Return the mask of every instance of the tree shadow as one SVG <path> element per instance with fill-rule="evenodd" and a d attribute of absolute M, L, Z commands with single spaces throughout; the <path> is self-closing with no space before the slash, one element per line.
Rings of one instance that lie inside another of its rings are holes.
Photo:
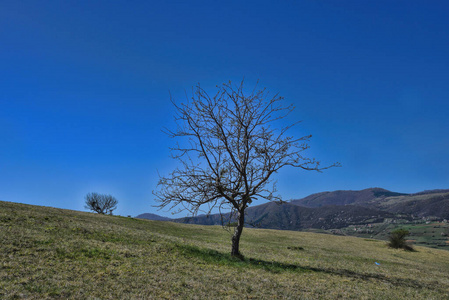
<path fill-rule="evenodd" d="M 273 261 L 268 261 L 246 257 L 242 259 L 233 257 L 229 254 L 210 249 L 205 249 L 190 245 L 183 245 L 177 244 L 175 247 L 180 253 L 188 257 L 195 257 L 209 263 L 234 267 L 260 269 L 271 273 L 292 272 L 304 273 L 309 272 L 314 272 L 340 276 L 363 280 L 376 280 L 392 284 L 398 286 L 403 286 L 417 288 L 441 289 L 441 284 L 435 281 L 427 283 L 408 278 L 389 277 L 378 273 L 365 273 L 344 269 L 322 268 L 303 266 L 296 264 L 291 264 Z"/>

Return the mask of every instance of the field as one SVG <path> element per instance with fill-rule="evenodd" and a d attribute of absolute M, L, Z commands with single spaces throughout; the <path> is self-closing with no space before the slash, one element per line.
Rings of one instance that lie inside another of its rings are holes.
<path fill-rule="evenodd" d="M 47 298 L 92 299 L 274 299 L 278 298 L 307 299 L 449 299 L 449 251 L 420 247 L 416 247 L 416 252 L 389 249 L 384 242 L 377 240 L 302 232 L 250 229 L 245 228 L 242 238 L 241 248 L 246 260 L 241 261 L 230 258 L 230 233 L 218 226 L 199 226 L 156 221 L 150 221 L 114 216 L 105 216 L 88 213 L 5 202 L 0 202 L 0 299 L 43 299 Z"/>
<path fill-rule="evenodd" d="M 387 222 L 374 224 L 370 224 L 371 226 L 362 225 L 358 226 L 350 226 L 339 230 L 345 235 L 346 235 L 383 240 L 388 240 L 389 233 L 394 230 L 400 228 L 408 230 L 410 234 L 408 238 L 411 244 L 418 246 L 423 246 L 445 250 L 449 250 L 449 224 L 446 222 L 421 222 L 417 223 L 409 222 Z"/>

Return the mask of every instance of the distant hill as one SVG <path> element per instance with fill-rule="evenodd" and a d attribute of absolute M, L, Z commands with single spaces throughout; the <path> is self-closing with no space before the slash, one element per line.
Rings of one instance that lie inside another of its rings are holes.
<path fill-rule="evenodd" d="M 358 225 L 379 222 L 383 222 L 384 218 L 393 217 L 390 213 L 374 209 L 358 206 L 351 205 L 343 206 L 329 206 L 318 208 L 309 208 L 287 203 L 280 204 L 271 202 L 266 204 L 250 207 L 246 211 L 246 221 L 250 227 L 255 227 L 288 230 L 300 230 L 310 228 L 322 229 L 341 228 L 356 224 Z M 191 224 L 212 225 L 222 225 L 222 217 L 218 214 L 214 214 L 208 216 L 204 215 L 195 217 L 177 219 L 174 221 Z M 229 221 L 229 214 L 224 214 L 223 218 L 225 222 Z"/>
<path fill-rule="evenodd" d="M 427 190 L 413 194 L 414 195 L 422 195 L 427 194 L 444 193 L 449 193 L 449 189 L 435 189 L 433 190 Z"/>
<path fill-rule="evenodd" d="M 358 191 L 346 190 L 340 190 L 329 192 L 323 192 L 315 194 L 310 195 L 304 198 L 290 201 L 291 205 L 292 204 L 308 207 L 320 207 L 330 205 L 347 205 L 351 204 L 360 205 L 367 205 L 375 199 L 381 198 L 382 199 L 387 197 L 396 196 L 406 195 L 408 194 L 393 192 L 385 189 L 379 188 L 369 188 L 362 190 Z"/>
<path fill-rule="evenodd" d="M 148 213 L 144 213 L 137 216 L 136 217 L 136 218 L 143 219 L 159 221 L 170 221 L 173 219 L 166 217 L 160 216 L 156 214 Z"/>
<path fill-rule="evenodd" d="M 449 220 L 449 192 L 444 193 L 430 193 L 428 194 L 420 193 L 409 196 L 390 197 L 383 200 L 383 201 L 376 204 L 377 208 L 396 214 L 406 214 L 421 217 L 430 217 L 430 216 Z"/>
<path fill-rule="evenodd" d="M 358 191 L 345 191 L 343 190 L 313 194 L 304 198 L 290 201 L 289 203 L 297 205 L 315 208 L 320 207 L 325 207 L 329 205 L 337 205 L 341 206 L 348 205 L 356 205 L 380 210 L 394 214 L 405 214 L 413 216 L 426 217 L 435 217 L 445 219 L 449 219 L 449 189 L 430 190 L 411 194 L 399 193 L 390 191 L 380 188 L 371 188 Z"/>
<path fill-rule="evenodd" d="M 354 225 L 360 225 L 376 223 L 382 223 L 386 219 L 402 218 L 408 219 L 433 217 L 439 219 L 449 219 L 449 190 L 433 190 L 410 194 L 394 192 L 380 188 L 370 188 L 359 191 L 343 190 L 313 194 L 304 198 L 295 200 L 281 204 L 271 202 L 250 207 L 246 211 L 246 218 L 247 226 L 265 228 L 291 230 L 318 229 L 338 229 Z M 229 223 L 229 214 L 219 215 L 221 214 L 204 215 L 175 219 L 166 218 L 153 214 L 140 214 L 137 218 L 168 221 L 202 225 L 219 225 Z"/>
<path fill-rule="evenodd" d="M 365 224 L 377 222 L 383 222 L 384 218 L 393 217 L 390 213 L 374 209 L 354 205 L 338 206 L 328 206 L 317 208 L 310 208 L 293 205 L 289 203 L 280 204 L 274 203 L 268 203 L 263 205 L 253 207 L 248 209 L 248 220 L 250 220 L 257 226 L 264 228 L 280 229 L 297 230 L 310 228 L 321 229 L 341 228 L 356 224 Z"/>

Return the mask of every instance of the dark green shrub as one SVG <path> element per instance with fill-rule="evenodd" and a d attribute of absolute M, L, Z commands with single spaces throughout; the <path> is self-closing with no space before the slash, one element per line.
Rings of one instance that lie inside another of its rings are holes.
<path fill-rule="evenodd" d="M 403 229 L 396 229 L 390 233 L 388 246 L 392 248 L 398 249 L 402 249 L 410 251 L 414 251 L 412 247 L 406 243 L 405 237 L 409 235 L 411 233 L 407 230 Z"/>

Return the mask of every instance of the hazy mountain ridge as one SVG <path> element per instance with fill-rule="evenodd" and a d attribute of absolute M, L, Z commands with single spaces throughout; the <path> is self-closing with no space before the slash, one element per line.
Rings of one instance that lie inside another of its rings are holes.
<path fill-rule="evenodd" d="M 135 217 L 137 218 L 150 220 L 161 221 L 170 221 L 173 219 L 166 217 L 160 216 L 156 214 L 148 213 L 144 213 L 137 216 Z"/>

